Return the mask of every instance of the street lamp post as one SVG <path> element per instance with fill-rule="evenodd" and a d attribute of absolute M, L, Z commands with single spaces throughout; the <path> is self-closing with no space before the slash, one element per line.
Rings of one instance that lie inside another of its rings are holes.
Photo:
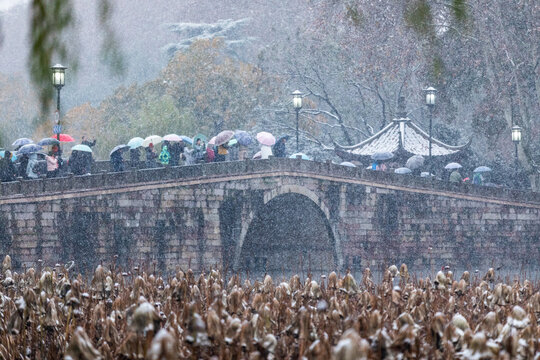
<path fill-rule="evenodd" d="M 519 162 L 518 155 L 518 146 L 521 140 L 522 130 L 522 128 L 516 125 L 512 127 L 512 141 L 514 142 L 515 146 L 515 157 L 516 171 Z"/>
<path fill-rule="evenodd" d="M 303 94 L 298 90 L 296 90 L 292 93 L 293 97 L 293 106 L 296 112 L 296 146 L 297 150 L 295 151 L 299 152 L 299 112 L 302 107 L 302 96 Z"/>
<path fill-rule="evenodd" d="M 56 109 L 58 117 L 57 120 L 57 125 L 60 125 L 60 92 L 61 88 L 65 85 L 65 71 L 67 68 L 60 64 L 57 64 L 51 67 L 52 73 L 52 85 L 56 88 L 57 92 L 57 107 Z M 60 131 L 58 131 L 57 136 L 57 140 L 60 141 Z"/>
<path fill-rule="evenodd" d="M 432 128 L 433 110 L 436 100 L 436 94 L 437 90 L 431 86 L 424 90 L 426 97 L 426 105 L 428 106 L 430 115 L 429 120 L 429 169 L 430 177 L 433 172 L 432 169 L 433 165 L 432 160 Z"/>

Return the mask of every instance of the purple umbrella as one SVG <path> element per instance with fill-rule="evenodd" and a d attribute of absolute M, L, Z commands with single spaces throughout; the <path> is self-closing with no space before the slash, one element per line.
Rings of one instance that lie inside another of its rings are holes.
<path fill-rule="evenodd" d="M 12 145 L 12 146 L 16 147 L 25 145 L 30 144 L 34 143 L 33 142 L 31 139 L 27 138 L 20 138 L 16 140 L 15 141 Z"/>
<path fill-rule="evenodd" d="M 273 146 L 276 142 L 276 141 L 275 137 L 271 134 L 267 132 L 259 132 L 256 137 L 260 144 L 261 143 L 262 145 Z"/>
<path fill-rule="evenodd" d="M 252 144 L 253 143 L 253 139 L 250 134 L 245 131 L 241 130 L 236 130 L 234 136 L 237 141 L 239 145 L 246 146 L 248 146 Z"/>
<path fill-rule="evenodd" d="M 234 132 L 230 130 L 225 130 L 216 135 L 215 140 L 215 145 L 219 146 L 220 145 L 227 143 L 234 135 Z"/>

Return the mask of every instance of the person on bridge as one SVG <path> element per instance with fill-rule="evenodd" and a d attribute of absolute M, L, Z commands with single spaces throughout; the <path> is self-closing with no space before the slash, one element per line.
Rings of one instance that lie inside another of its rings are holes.
<path fill-rule="evenodd" d="M 261 159 L 267 159 L 271 156 L 273 156 L 272 149 L 272 147 L 267 145 L 261 145 Z"/>
<path fill-rule="evenodd" d="M 0 181 L 2 182 L 6 182 L 15 181 L 17 174 L 16 168 L 15 167 L 11 159 L 12 159 L 12 153 L 9 151 L 5 151 L 4 156 L 0 161 Z"/>
<path fill-rule="evenodd" d="M 59 165 L 58 158 L 57 160 L 55 153 L 51 152 L 46 156 L 45 157 L 47 165 L 47 178 L 52 178 L 57 176 L 59 171 Z"/>
<path fill-rule="evenodd" d="M 120 172 L 124 171 L 124 167 L 122 155 L 122 151 L 120 150 L 121 151 L 116 151 L 111 154 L 110 157 L 110 161 L 114 172 Z"/>
<path fill-rule="evenodd" d="M 217 154 L 215 157 L 215 162 L 222 162 L 226 161 L 228 153 L 228 146 L 226 143 L 218 146 L 218 149 Z"/>
<path fill-rule="evenodd" d="M 170 158 L 169 165 L 172 166 L 176 166 L 180 165 L 180 161 L 185 158 L 184 153 L 185 149 L 185 145 L 183 141 L 178 141 L 180 142 L 173 142 L 168 145 L 168 149 L 170 154 Z"/>
<path fill-rule="evenodd" d="M 462 181 L 462 177 L 458 170 L 456 169 L 450 174 L 449 181 L 452 182 L 461 183 Z"/>
<path fill-rule="evenodd" d="M 199 137 L 193 147 L 194 149 L 193 154 L 196 163 L 200 163 L 204 162 L 205 155 L 206 151 L 205 145 L 204 144 L 200 138 Z"/>
<path fill-rule="evenodd" d="M 146 165 L 148 168 L 152 168 L 156 166 L 155 161 L 157 157 L 157 155 L 154 149 L 154 147 L 153 143 L 150 143 L 148 147 L 146 149 Z"/>
<path fill-rule="evenodd" d="M 26 171 L 27 178 L 32 179 L 37 179 L 39 175 L 35 172 L 35 168 L 38 164 L 37 154 L 33 153 L 29 155 L 29 158 L 27 166 Z"/>
<path fill-rule="evenodd" d="M 89 141 L 86 137 L 87 136 L 82 136 L 82 140 L 81 144 L 84 145 L 91 147 L 95 146 L 97 141 L 95 138 L 93 141 Z"/>
<path fill-rule="evenodd" d="M 140 153 L 139 148 L 132 148 L 134 149 L 130 149 L 129 153 L 130 157 L 130 166 L 133 168 L 138 168 L 140 160 Z"/>
<path fill-rule="evenodd" d="M 279 157 L 282 158 L 286 157 L 286 143 L 290 136 L 286 135 L 279 138 L 279 139 L 273 147 L 273 153 L 275 157 Z"/>
<path fill-rule="evenodd" d="M 162 165 L 169 165 L 170 160 L 171 156 L 170 152 L 168 150 L 169 143 L 166 141 L 162 147 L 162 150 L 159 156 L 159 160 Z"/>

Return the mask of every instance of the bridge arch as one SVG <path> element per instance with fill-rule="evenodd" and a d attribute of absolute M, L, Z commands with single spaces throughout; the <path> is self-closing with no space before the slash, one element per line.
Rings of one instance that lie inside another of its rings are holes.
<path fill-rule="evenodd" d="M 336 224 L 332 224 L 329 209 L 321 198 L 314 192 L 305 187 L 297 185 L 285 185 L 265 192 L 264 197 L 264 205 L 251 212 L 243 222 L 239 240 L 236 247 L 234 261 L 234 269 L 239 270 L 279 271 L 284 267 L 291 272 L 299 269 L 301 262 L 303 270 L 325 271 L 334 270 L 342 265 L 339 236 L 336 230 Z"/>

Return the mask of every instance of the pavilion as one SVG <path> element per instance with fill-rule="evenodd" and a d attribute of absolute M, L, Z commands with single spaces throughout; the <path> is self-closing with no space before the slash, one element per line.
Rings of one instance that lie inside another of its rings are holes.
<path fill-rule="evenodd" d="M 407 117 L 393 119 L 392 122 L 371 137 L 353 146 L 342 146 L 335 143 L 335 153 L 344 160 L 351 161 L 355 160 L 364 163 L 369 163 L 373 154 L 379 152 L 391 152 L 394 156 L 394 160 L 406 159 L 414 155 L 422 155 L 427 159 L 429 155 L 429 134 L 424 131 Z M 445 160 L 455 160 L 464 149 L 468 147 L 471 141 L 464 145 L 454 146 L 446 144 L 432 137 L 431 142 L 432 156 L 435 160 L 441 157 L 445 157 Z"/>

